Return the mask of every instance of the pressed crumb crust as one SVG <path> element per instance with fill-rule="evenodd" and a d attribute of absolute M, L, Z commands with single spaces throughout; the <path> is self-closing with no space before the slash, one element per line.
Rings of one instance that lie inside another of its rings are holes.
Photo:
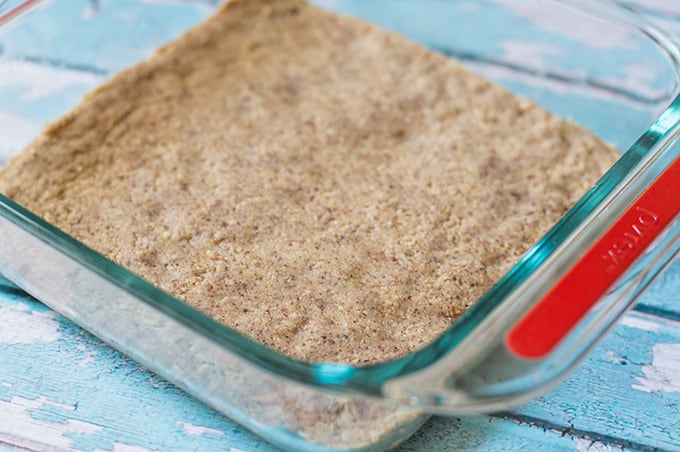
<path fill-rule="evenodd" d="M 153 57 L 113 77 L 53 124 L 0 172 L 0 191 L 76 238 L 214 318 L 283 353 L 309 361 L 375 362 L 400 356 L 434 339 L 486 290 L 572 205 L 616 158 L 617 152 L 580 127 L 555 117 L 445 58 L 397 35 L 356 20 L 333 15 L 295 0 L 243 0 L 230 2 L 202 24 L 160 49 Z"/>

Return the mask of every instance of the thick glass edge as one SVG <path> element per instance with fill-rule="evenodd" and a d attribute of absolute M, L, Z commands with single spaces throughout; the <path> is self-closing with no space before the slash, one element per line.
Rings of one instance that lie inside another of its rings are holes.
<path fill-rule="evenodd" d="M 338 394 L 269 372 L 237 352 L 195 332 L 194 328 L 169 316 L 154 306 L 140 301 L 136 294 L 102 276 L 27 230 L 0 216 L 0 264 L 9 276 L 24 285 L 28 291 L 58 310 L 127 355 L 268 440 L 288 450 L 325 450 L 360 451 L 386 448 L 406 438 L 426 419 L 426 415 L 411 407 L 358 393 Z M 338 407 L 347 407 L 355 416 L 338 416 Z M 362 407 L 355 411 L 351 407 Z"/>
<path fill-rule="evenodd" d="M 395 360 L 362 367 L 336 363 L 309 363 L 290 358 L 252 340 L 225 325 L 215 321 L 80 243 L 35 215 L 0 194 L 0 215 L 114 283 L 127 290 L 139 299 L 191 328 L 198 334 L 234 351 L 253 363 L 279 375 L 306 383 L 331 389 L 379 394 L 384 381 L 423 369 L 450 351 L 538 267 L 616 188 L 635 168 L 663 137 L 680 127 L 680 96 L 678 96 L 654 123 L 571 209 L 535 244 L 526 252 L 514 266 L 448 329 L 427 346 Z M 563 3 L 590 11 L 608 21 L 614 17 L 648 36 L 669 58 L 676 71 L 680 75 L 680 51 L 662 31 L 612 1 L 592 2 L 581 0 L 557 0 Z M 38 1 L 42 5 L 50 0 Z"/>
<path fill-rule="evenodd" d="M 309 363 L 290 358 L 271 349 L 214 320 L 155 286 L 128 270 L 103 256 L 42 219 L 0 193 L 0 216 L 27 231 L 45 243 L 61 252 L 117 286 L 126 290 L 140 300 L 199 333 L 237 353 L 265 369 L 278 372 L 282 367 L 286 369 L 285 375 L 297 379 L 306 380 L 303 375 L 308 373 Z"/>
<path fill-rule="evenodd" d="M 513 325 L 516 314 L 526 312 L 522 307 L 531 306 L 532 295 L 543 293 L 545 281 L 550 282 L 550 269 L 561 265 L 564 258 L 590 244 L 584 239 L 589 234 L 581 234 L 581 240 L 561 247 L 547 259 L 541 271 L 531 275 L 518 292 L 510 295 L 507 303 L 484 318 L 478 327 L 461 341 L 460 345 L 435 363 L 422 370 L 387 382 L 385 392 L 389 397 L 401 400 L 415 400 L 429 412 L 443 414 L 457 414 L 506 409 L 554 386 L 573 368 L 626 311 L 680 251 L 680 214 L 676 216 L 646 250 L 621 276 L 548 355 L 534 359 L 521 358 L 510 351 L 505 340 L 508 329 Z M 675 162 L 680 154 L 679 138 L 680 128 L 675 128 L 660 147 L 664 151 L 653 153 L 652 161 L 645 164 L 646 174 L 637 178 L 626 191 L 635 191 L 646 184 L 649 174 L 657 174 L 669 164 L 668 157 Z M 608 225 L 610 215 L 598 216 L 599 222 Z"/>

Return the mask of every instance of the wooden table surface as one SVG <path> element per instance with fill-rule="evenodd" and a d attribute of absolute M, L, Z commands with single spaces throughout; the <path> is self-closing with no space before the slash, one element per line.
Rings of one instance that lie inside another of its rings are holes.
<path fill-rule="evenodd" d="M 11 450 L 141 451 L 152 450 L 215 450 L 238 451 L 271 450 L 270 446 L 236 424 L 145 369 L 22 292 L 8 281 L 0 279 L 0 451 Z M 433 417 L 401 450 L 584 450 L 602 451 L 623 449 L 640 450 L 680 450 L 680 260 L 676 260 L 645 294 L 636 307 L 623 318 L 580 366 L 563 382 L 548 393 L 520 407 L 498 415 L 455 418 Z M 641 7 L 656 20 L 672 30 L 680 30 L 680 3 L 661 0 L 639 0 L 630 3 Z M 23 123 L 14 117 L 16 134 L 33 132 L 31 123 Z M 0 137 L 0 147 L 14 144 L 11 134 Z M 97 75 L 85 73 L 88 83 L 98 81 Z"/>

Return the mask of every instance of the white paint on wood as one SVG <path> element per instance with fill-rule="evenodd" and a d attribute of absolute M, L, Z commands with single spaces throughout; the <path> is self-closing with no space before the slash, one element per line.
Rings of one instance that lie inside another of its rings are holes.
<path fill-rule="evenodd" d="M 49 452 L 69 452 L 73 451 L 78 452 L 70 448 L 57 447 L 39 442 L 29 438 L 12 436 L 13 435 L 6 434 L 0 431 L 0 452 L 32 451 Z"/>
<path fill-rule="evenodd" d="M 103 77 L 92 73 L 64 68 L 58 68 L 20 60 L 14 60 L 0 65 L 0 89 L 7 88 L 14 90 L 19 94 L 20 99 L 27 101 L 33 101 L 43 99 L 61 93 L 70 86 L 94 86 L 101 81 Z"/>
<path fill-rule="evenodd" d="M 202 435 L 206 433 L 210 433 L 220 435 L 225 434 L 221 430 L 195 425 L 189 422 L 180 420 L 176 423 L 181 426 L 184 432 L 191 435 Z"/>
<path fill-rule="evenodd" d="M 76 345 L 76 349 L 84 354 L 84 357 L 78 360 L 78 366 L 84 366 L 95 361 L 95 359 L 99 352 L 97 349 L 88 348 L 88 347 L 81 343 Z"/>
<path fill-rule="evenodd" d="M 106 450 L 98 448 L 94 449 L 93 452 L 151 452 L 151 449 L 136 445 L 131 445 L 118 442 L 113 442 L 113 445 L 111 449 L 106 449 Z"/>
<path fill-rule="evenodd" d="M 529 42 L 517 40 L 507 40 L 500 43 L 503 50 L 503 54 L 506 59 L 510 61 L 525 61 L 532 64 L 535 67 L 545 69 L 549 68 L 551 64 L 550 62 L 551 58 L 558 54 L 560 49 L 553 44 L 544 42 Z"/>
<path fill-rule="evenodd" d="M 638 315 L 627 315 L 620 319 L 620 324 L 633 328 L 634 328 L 655 333 L 659 331 L 659 326 L 658 322 L 656 322 L 642 318 Z"/>
<path fill-rule="evenodd" d="M 52 311 L 32 311 L 26 303 L 20 302 L 8 304 L 0 304 L 0 344 L 12 345 L 15 344 L 32 344 L 38 342 L 50 342 L 58 340 L 62 334 L 59 332 L 60 323 L 54 319 L 58 315 Z"/>
<path fill-rule="evenodd" d="M 0 122 L 2 133 L 0 133 L 0 163 L 7 161 L 7 159 L 20 150 L 35 136 L 40 132 L 41 126 L 15 114 L 5 111 L 0 111 Z"/>
<path fill-rule="evenodd" d="M 84 358 L 78 361 L 78 365 L 80 366 L 84 366 L 95 361 L 93 355 L 89 355 Z"/>
<path fill-rule="evenodd" d="M 40 396 L 35 399 L 28 399 L 21 397 L 13 397 L 11 402 L 18 405 L 33 409 L 39 408 L 45 405 L 53 406 L 70 411 L 75 411 L 75 407 L 71 405 L 64 404 L 50 400 L 44 396 Z"/>
<path fill-rule="evenodd" d="M 633 47 L 635 43 L 628 28 L 623 27 L 613 22 L 600 21 L 598 28 L 592 25 L 585 26 L 581 23 L 587 16 L 565 15 L 563 11 L 553 5 L 537 0 L 528 0 L 519 2 L 514 0 L 495 0 L 500 4 L 525 18 L 538 23 L 540 27 L 554 32 L 562 36 L 568 36 L 572 39 L 586 44 L 591 47 L 602 49 L 629 48 Z"/>
<path fill-rule="evenodd" d="M 0 422 L 3 434 L 20 438 L 29 438 L 33 441 L 50 445 L 56 448 L 69 449 L 73 439 L 63 434 L 68 433 L 78 433 L 91 434 L 103 429 L 98 425 L 74 419 L 70 419 L 65 422 L 52 422 L 42 419 L 34 419 L 29 411 L 45 404 L 61 406 L 42 398 L 32 400 L 14 396 L 9 402 L 0 400 Z"/>
<path fill-rule="evenodd" d="M 652 350 L 653 361 L 641 368 L 645 376 L 636 377 L 639 383 L 632 385 L 632 388 L 646 392 L 680 392 L 680 344 L 676 343 L 659 343 L 653 345 Z"/>
<path fill-rule="evenodd" d="M 612 350 L 608 350 L 606 351 L 605 352 L 605 356 L 613 363 L 617 363 L 626 362 L 626 364 L 630 363 L 632 361 L 626 357 L 620 355 L 614 351 Z"/>
<path fill-rule="evenodd" d="M 575 438 L 576 451 L 581 452 L 606 452 L 615 450 L 611 446 L 603 443 L 591 440 L 587 438 Z"/>

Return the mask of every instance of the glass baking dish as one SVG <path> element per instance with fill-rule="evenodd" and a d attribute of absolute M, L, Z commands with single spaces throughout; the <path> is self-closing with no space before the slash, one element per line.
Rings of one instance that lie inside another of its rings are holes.
<path fill-rule="evenodd" d="M 680 250 L 680 146 L 676 143 L 680 125 L 678 92 L 680 51 L 671 37 L 615 3 L 584 0 L 486 1 L 420 0 L 317 0 L 320 6 L 375 22 L 458 59 L 476 71 L 561 116 L 581 124 L 626 152 L 583 198 L 444 334 L 422 349 L 393 361 L 361 367 L 338 363 L 304 363 L 279 354 L 214 321 L 91 250 L 0 194 L 0 273 L 42 301 L 143 364 L 280 447 L 292 450 L 360 450 L 389 448 L 410 436 L 431 413 L 454 415 L 503 409 L 529 398 L 553 385 L 585 354 Z M 218 1 L 11 1 L 0 3 L 0 164 L 28 142 L 45 122 L 58 116 L 107 76 L 150 54 L 154 49 L 210 13 Z"/>

